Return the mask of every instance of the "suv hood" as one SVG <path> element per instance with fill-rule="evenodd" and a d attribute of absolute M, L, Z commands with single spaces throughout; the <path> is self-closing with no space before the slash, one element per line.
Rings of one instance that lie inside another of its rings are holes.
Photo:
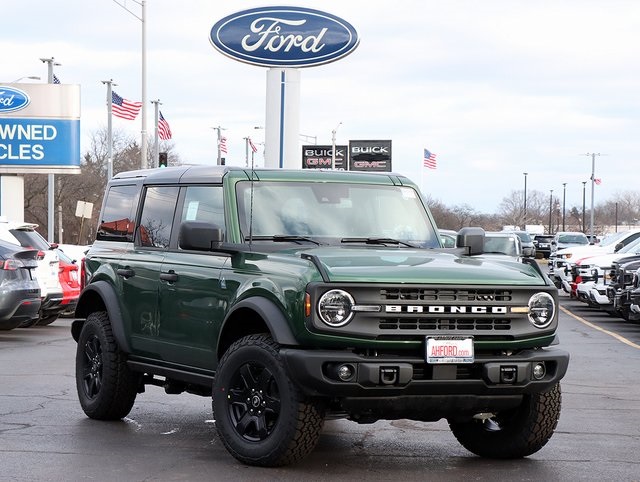
<path fill-rule="evenodd" d="M 363 282 L 408 283 L 473 284 L 483 285 L 498 284 L 523 285 L 538 284 L 542 286 L 546 284 L 544 277 L 540 275 L 534 267 L 509 256 L 492 257 L 472 256 L 462 256 L 443 252 L 439 250 L 394 248 L 322 247 L 300 251 L 300 254 L 313 256 L 318 259 L 330 281 Z"/>

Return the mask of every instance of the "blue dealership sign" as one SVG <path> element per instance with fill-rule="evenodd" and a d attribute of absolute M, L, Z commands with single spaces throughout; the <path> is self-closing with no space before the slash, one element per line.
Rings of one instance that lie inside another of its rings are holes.
<path fill-rule="evenodd" d="M 214 47 L 224 54 L 236 60 L 259 66 L 292 68 L 313 66 L 328 63 L 339 59 L 351 53 L 359 44 L 358 34 L 353 26 L 345 20 L 328 13 L 306 8 L 285 6 L 256 8 L 238 12 L 224 18 L 215 23 L 211 30 L 210 39 Z"/>
<path fill-rule="evenodd" d="M 80 154 L 80 120 L 34 119 L 22 119 L 18 118 L 6 119 L 0 117 L 0 165 L 13 166 L 23 166 L 36 165 L 44 167 L 49 166 L 79 166 Z"/>
<path fill-rule="evenodd" d="M 30 173 L 79 173 L 81 160 L 80 151 L 80 86 L 71 84 L 0 84 L 0 174 L 7 173 L 15 174 Z"/>

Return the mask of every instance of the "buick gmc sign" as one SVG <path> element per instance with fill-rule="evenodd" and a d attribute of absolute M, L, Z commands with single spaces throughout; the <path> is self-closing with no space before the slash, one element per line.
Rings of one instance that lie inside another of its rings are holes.
<path fill-rule="evenodd" d="M 264 7 L 241 11 L 228 16 L 215 23 L 210 32 L 210 40 L 215 48 L 224 54 L 236 60 L 255 65 L 267 67 L 283 67 L 287 68 L 308 67 L 328 63 L 339 59 L 349 54 L 358 46 L 359 40 L 357 32 L 351 24 L 336 16 L 322 11 L 298 7 Z"/>
<path fill-rule="evenodd" d="M 28 106 L 30 102 L 30 99 L 27 93 L 19 89 L 7 86 L 0 85 L 0 114 L 2 114 L 17 111 Z"/>
<path fill-rule="evenodd" d="M 392 144 L 391 140 L 352 140 L 349 144 L 349 170 L 356 171 L 375 171 L 392 172 L 391 162 L 392 160 L 391 153 L 391 148 Z"/>

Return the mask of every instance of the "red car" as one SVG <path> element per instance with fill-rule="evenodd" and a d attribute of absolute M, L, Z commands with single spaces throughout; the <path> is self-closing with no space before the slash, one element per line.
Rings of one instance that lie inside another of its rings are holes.
<path fill-rule="evenodd" d="M 78 298 L 81 290 L 79 276 L 79 266 L 62 250 L 58 248 L 59 262 L 59 278 L 63 293 L 63 299 L 61 305 L 65 307 L 61 314 L 66 315 L 74 313 Z M 44 325 L 52 323 L 56 318 L 50 320 L 48 319 L 40 320 L 39 325 Z"/>

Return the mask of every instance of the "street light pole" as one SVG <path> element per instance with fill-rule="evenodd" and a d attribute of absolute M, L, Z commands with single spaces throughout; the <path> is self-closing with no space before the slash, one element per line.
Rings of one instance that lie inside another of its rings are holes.
<path fill-rule="evenodd" d="M 147 167 L 147 133 L 146 129 L 147 109 L 147 94 L 146 90 L 147 82 L 146 33 L 146 0 L 131 0 L 141 7 L 141 13 L 139 17 L 124 4 L 117 0 L 112 0 L 141 22 L 142 32 L 141 46 L 142 50 L 141 57 L 141 78 L 142 82 L 141 89 L 142 98 L 141 117 L 142 126 L 141 131 L 141 163 L 140 167 L 143 169 Z"/>
<path fill-rule="evenodd" d="M 594 196 L 595 174 L 595 157 L 602 155 L 599 153 L 586 153 L 585 156 L 591 156 L 592 160 L 591 181 L 591 201 L 590 224 L 590 233 L 591 239 L 594 239 Z"/>
<path fill-rule="evenodd" d="M 332 130 L 332 156 L 331 169 L 333 170 L 335 167 L 335 158 L 336 138 L 336 134 L 337 130 L 342 123 L 341 120 L 336 127 Z"/>
<path fill-rule="evenodd" d="M 566 187 L 567 183 L 563 183 L 563 212 L 562 217 L 563 231 L 565 231 L 566 230 L 565 225 L 565 212 L 566 192 Z"/>
<path fill-rule="evenodd" d="M 582 181 L 583 186 L 583 190 L 582 217 L 582 231 L 585 232 L 585 199 L 586 185 L 586 181 Z"/>
<path fill-rule="evenodd" d="M 523 230 L 526 230 L 527 212 L 527 177 L 528 173 L 524 171 L 524 215 L 523 226 Z"/>
<path fill-rule="evenodd" d="M 553 189 L 551 189 L 550 192 L 549 211 L 549 234 L 552 234 L 552 207 L 553 193 Z"/>

